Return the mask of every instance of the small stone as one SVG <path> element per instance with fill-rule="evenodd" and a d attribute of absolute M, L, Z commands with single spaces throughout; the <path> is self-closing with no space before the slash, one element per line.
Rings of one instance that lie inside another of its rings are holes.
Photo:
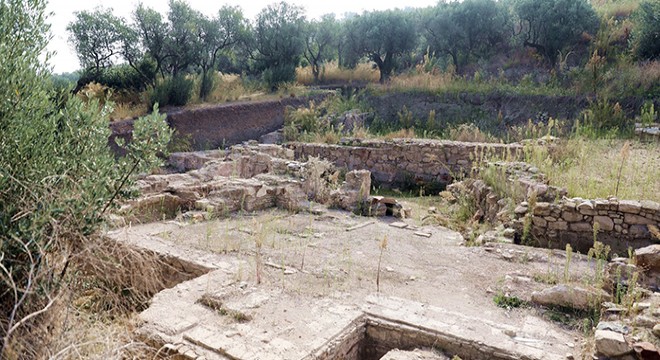
<path fill-rule="evenodd" d="M 514 209 L 514 213 L 520 215 L 526 214 L 528 211 L 528 207 L 520 205 L 519 205 Z"/>
<path fill-rule="evenodd" d="M 655 244 L 643 248 L 635 249 L 635 256 L 637 261 L 637 265 L 641 268 L 651 271 L 660 271 L 660 244 Z"/>
<path fill-rule="evenodd" d="M 613 331 L 605 330 L 596 330 L 595 334 L 596 352 L 599 354 L 610 357 L 617 357 L 628 353 L 632 350 L 622 334 Z"/>
<path fill-rule="evenodd" d="M 660 324 L 657 324 L 653 327 L 652 332 L 656 337 L 660 338 Z"/>
<path fill-rule="evenodd" d="M 408 227 L 408 226 L 409 225 L 404 222 L 394 222 L 390 224 L 390 226 L 401 229 Z"/>
<path fill-rule="evenodd" d="M 430 238 L 432 235 L 431 233 L 419 232 L 414 232 L 414 235 L 422 237 Z"/>
<path fill-rule="evenodd" d="M 638 342 L 633 345 L 633 349 L 640 359 L 645 360 L 656 359 L 654 360 L 660 359 L 660 354 L 656 346 L 651 343 L 647 342 Z"/>
<path fill-rule="evenodd" d="M 622 335 L 626 335 L 630 333 L 630 328 L 627 326 L 623 324 L 616 322 L 606 322 L 602 321 L 598 323 L 597 328 L 599 330 L 606 330 L 611 331 L 622 334 Z"/>
<path fill-rule="evenodd" d="M 391 267 L 387 267 L 384 269 L 388 272 L 394 272 L 394 269 Z"/>

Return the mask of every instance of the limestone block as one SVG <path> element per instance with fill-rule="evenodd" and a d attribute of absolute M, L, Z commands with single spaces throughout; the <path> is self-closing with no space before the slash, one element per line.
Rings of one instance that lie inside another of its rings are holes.
<path fill-rule="evenodd" d="M 641 210 L 641 203 L 637 201 L 625 200 L 619 201 L 618 210 L 621 212 L 634 214 L 638 214 Z"/>
<path fill-rule="evenodd" d="M 582 232 L 593 232 L 593 226 L 590 224 L 585 222 L 582 222 L 578 223 L 571 223 L 569 226 L 571 230 L 571 231 Z"/>
<path fill-rule="evenodd" d="M 577 205 L 577 209 L 581 214 L 586 215 L 596 215 L 597 213 L 594 209 L 594 205 L 589 201 L 585 201 Z"/>
<path fill-rule="evenodd" d="M 642 268 L 650 272 L 660 272 L 660 244 L 655 244 L 646 247 L 635 250 L 635 256 L 637 261 L 637 265 Z"/>
<path fill-rule="evenodd" d="M 574 222 L 581 221 L 583 218 L 584 217 L 580 214 L 575 212 L 569 211 L 564 211 L 562 214 L 562 218 L 567 221 L 570 222 Z"/>
<path fill-rule="evenodd" d="M 648 218 L 637 215 L 631 214 L 625 214 L 624 218 L 624 222 L 628 224 L 634 225 L 635 224 L 653 224 L 656 222 Z"/>
<path fill-rule="evenodd" d="M 533 214 L 539 216 L 546 216 L 550 215 L 550 204 L 546 202 L 540 202 L 538 203 L 537 203 L 533 210 Z"/>
<path fill-rule="evenodd" d="M 613 221 L 610 217 L 606 216 L 594 216 L 594 224 L 599 224 L 600 228 L 598 228 L 602 231 L 612 231 L 614 228 L 614 223 Z"/>
<path fill-rule="evenodd" d="M 622 334 L 613 331 L 605 330 L 596 330 L 595 334 L 596 352 L 599 354 L 610 357 L 617 357 L 631 352 L 632 348 L 628 344 Z"/>
<path fill-rule="evenodd" d="M 553 230 L 568 230 L 568 223 L 564 221 L 558 221 L 554 222 L 549 222 L 548 225 L 548 229 Z"/>
<path fill-rule="evenodd" d="M 544 218 L 535 216 L 532 219 L 533 224 L 536 226 L 541 227 L 545 227 L 547 226 L 547 222 Z"/>
<path fill-rule="evenodd" d="M 541 305 L 552 306 L 556 305 L 585 310 L 599 307 L 602 301 L 610 301 L 611 297 L 608 293 L 601 289 L 576 287 L 564 284 L 560 284 L 544 290 L 540 292 L 533 292 L 531 298 L 534 303 Z"/>

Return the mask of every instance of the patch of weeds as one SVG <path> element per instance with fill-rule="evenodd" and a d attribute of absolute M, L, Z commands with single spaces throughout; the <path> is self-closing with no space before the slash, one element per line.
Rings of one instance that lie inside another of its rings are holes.
<path fill-rule="evenodd" d="M 196 302 L 200 304 L 215 311 L 222 316 L 227 316 L 231 318 L 235 321 L 241 323 L 248 322 L 252 320 L 252 316 L 249 315 L 242 312 L 226 308 L 220 300 L 209 295 L 205 294 Z"/>
<path fill-rule="evenodd" d="M 527 302 L 521 299 L 516 296 L 511 296 L 501 293 L 499 293 L 493 297 L 493 300 L 498 307 L 510 310 L 510 309 L 524 307 L 528 306 Z"/>
<path fill-rule="evenodd" d="M 556 274 L 549 272 L 545 273 L 537 273 L 532 276 L 532 279 L 536 282 L 551 285 L 555 285 L 559 283 L 558 279 L 556 275 Z"/>
<path fill-rule="evenodd" d="M 590 334 L 595 326 L 597 325 L 600 320 L 600 312 L 597 310 L 582 310 L 559 306 L 555 306 L 551 307 L 544 307 L 541 311 L 543 317 L 560 325 L 568 329 L 581 331 L 585 334 Z"/>

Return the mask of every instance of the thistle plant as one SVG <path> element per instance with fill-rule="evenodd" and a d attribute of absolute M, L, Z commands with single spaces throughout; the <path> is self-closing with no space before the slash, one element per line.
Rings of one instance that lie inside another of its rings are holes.
<path fill-rule="evenodd" d="M 630 142 L 626 141 L 622 148 L 620 152 L 621 162 L 618 170 L 616 186 L 615 191 L 615 196 L 619 197 L 618 196 L 619 186 L 621 181 L 622 171 L 623 168 L 627 159 L 629 158 L 630 154 Z"/>
<path fill-rule="evenodd" d="M 380 280 L 381 264 L 384 251 L 387 249 L 388 244 L 388 240 L 386 234 L 381 241 L 379 245 L 380 251 L 378 265 L 376 282 L 377 288 L 377 292 L 380 292 Z"/>

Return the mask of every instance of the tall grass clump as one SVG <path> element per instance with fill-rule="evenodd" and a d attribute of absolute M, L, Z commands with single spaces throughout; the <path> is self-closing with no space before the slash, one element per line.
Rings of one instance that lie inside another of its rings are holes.
<path fill-rule="evenodd" d="M 380 77 L 379 72 L 371 63 L 359 63 L 353 68 L 340 67 L 336 61 L 326 63 L 321 67 L 319 79 L 321 84 L 365 83 L 377 83 Z M 316 85 L 311 66 L 301 67 L 296 69 L 296 81 L 300 84 L 308 86 Z"/>
<path fill-rule="evenodd" d="M 76 270 L 76 264 L 90 239 L 97 236 L 107 211 L 117 199 L 128 195 L 127 189 L 134 174 L 147 171 L 161 162 L 156 154 L 165 152 L 170 132 L 164 120 L 157 112 L 136 122 L 132 143 L 124 145 L 129 155 L 117 159 L 108 146 L 108 109 L 94 100 L 87 104 L 77 97 L 71 97 L 61 102 L 53 101 L 53 89 L 49 84 L 49 68 L 39 60 L 48 42 L 48 27 L 45 16 L 46 1 L 40 0 L 8 0 L 0 4 L 0 76 L 5 85 L 0 88 L 0 255 L 0 359 L 33 359 L 46 357 L 50 341 L 58 330 L 56 319 L 59 312 L 53 310 L 66 305 L 62 298 Z"/>

